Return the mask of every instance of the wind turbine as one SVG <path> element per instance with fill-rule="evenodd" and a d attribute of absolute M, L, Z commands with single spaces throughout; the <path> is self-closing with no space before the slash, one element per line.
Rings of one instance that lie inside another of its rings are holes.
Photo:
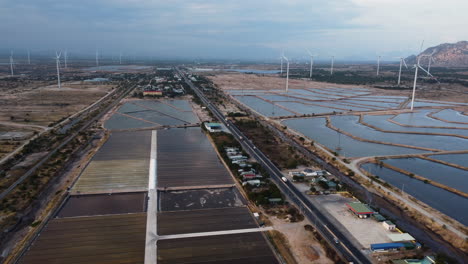
<path fill-rule="evenodd" d="M 28 60 L 28 64 L 30 65 L 31 64 L 30 59 L 30 52 L 28 48 L 27 52 Z"/>
<path fill-rule="evenodd" d="M 13 51 L 11 51 L 10 54 L 10 66 L 11 76 L 14 76 L 13 66 L 14 62 L 13 59 Z"/>
<path fill-rule="evenodd" d="M 415 69 L 415 74 L 413 87 L 411 105 L 411 112 L 413 109 L 415 97 L 415 92 L 417 81 L 418 69 L 420 69 L 425 72 L 430 76 L 434 78 L 436 78 L 421 66 L 420 65 L 420 59 L 423 57 L 429 57 L 433 55 L 434 54 L 429 54 L 431 55 L 420 55 L 417 59 L 417 63 L 418 64 L 414 65 Z"/>
<path fill-rule="evenodd" d="M 287 74 L 286 79 L 286 92 L 288 92 L 288 88 L 289 74 L 289 61 L 283 54 L 282 59 L 283 57 L 285 61 L 286 60 L 287 65 L 286 76 Z"/>
<path fill-rule="evenodd" d="M 312 78 L 313 70 L 313 64 L 314 60 L 313 62 L 314 54 L 313 56 L 309 50 L 307 50 L 308 53 L 310 57 L 310 72 L 309 76 L 310 80 Z"/>
<path fill-rule="evenodd" d="M 56 62 L 57 74 L 58 86 L 59 90 L 61 88 L 60 73 L 60 63 L 61 51 L 59 54 L 56 50 Z"/>
<path fill-rule="evenodd" d="M 408 70 L 408 67 L 404 58 L 402 57 L 400 57 L 400 65 L 399 70 L 398 81 L 397 85 L 399 86 L 400 85 L 401 77 L 402 67 L 404 63 L 404 65 Z"/>
<path fill-rule="evenodd" d="M 379 76 L 380 65 L 380 61 L 381 57 L 379 54 L 377 57 L 377 70 L 376 75 Z"/>
<path fill-rule="evenodd" d="M 122 51 L 120 51 L 119 58 L 119 64 L 122 64 Z"/>
<path fill-rule="evenodd" d="M 334 56 L 332 56 L 331 59 L 331 64 L 330 75 L 333 75 L 333 71 L 334 61 Z"/>

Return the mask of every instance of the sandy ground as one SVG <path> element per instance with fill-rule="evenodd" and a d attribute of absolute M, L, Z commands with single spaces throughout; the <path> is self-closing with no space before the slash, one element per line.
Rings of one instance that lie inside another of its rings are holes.
<path fill-rule="evenodd" d="M 325 252 L 319 242 L 314 239 L 310 233 L 305 231 L 304 226 L 310 224 L 307 220 L 300 222 L 290 223 L 278 218 L 274 217 L 270 217 L 269 219 L 276 230 L 284 234 L 288 240 L 293 254 L 298 263 L 318 263 L 325 264 L 334 263 L 329 259 L 327 258 Z"/>

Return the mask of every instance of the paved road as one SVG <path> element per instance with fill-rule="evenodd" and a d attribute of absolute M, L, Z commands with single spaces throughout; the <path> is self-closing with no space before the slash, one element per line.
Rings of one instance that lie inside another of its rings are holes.
<path fill-rule="evenodd" d="M 317 223 L 315 227 L 318 231 L 341 256 L 350 262 L 357 263 L 372 263 L 358 248 L 353 245 L 347 237 L 343 235 L 323 213 L 310 202 L 304 194 L 299 191 L 288 181 L 285 182 L 280 179 L 283 175 L 279 169 L 251 142 L 245 138 L 243 134 L 231 121 L 226 119 L 216 106 L 212 104 L 190 80 L 177 68 L 178 73 L 183 77 L 185 81 L 194 91 L 205 105 L 213 114 L 221 122 L 227 127 L 235 138 L 240 142 L 244 149 L 262 165 L 270 174 L 272 179 L 289 199 L 298 206 L 301 211 L 313 223 Z"/>
<path fill-rule="evenodd" d="M 151 142 L 150 163 L 149 168 L 148 191 L 148 197 L 147 220 L 146 232 L 145 247 L 145 257 L 144 264 L 156 264 L 157 260 L 157 218 L 157 210 L 158 200 L 157 196 L 158 192 L 156 188 L 156 176 L 157 168 L 156 170 L 157 162 L 156 164 L 157 154 L 157 131 L 153 129 L 152 134 Z"/>
<path fill-rule="evenodd" d="M 247 233 L 258 232 L 262 232 L 266 231 L 273 230 L 273 227 L 260 227 L 258 228 L 241 229 L 233 230 L 228 230 L 216 231 L 206 232 L 190 233 L 182 234 L 170 235 L 158 236 L 158 240 L 178 239 L 183 238 L 203 237 L 206 236 L 228 235 L 233 234 Z"/>

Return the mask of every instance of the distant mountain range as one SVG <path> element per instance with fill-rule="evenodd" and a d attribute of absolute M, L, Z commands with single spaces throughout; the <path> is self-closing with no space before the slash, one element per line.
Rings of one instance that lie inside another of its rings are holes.
<path fill-rule="evenodd" d="M 435 66 L 454 67 L 468 67 L 468 41 L 461 41 L 456 43 L 446 43 L 442 44 L 432 47 L 428 48 L 418 55 L 429 55 L 434 52 L 433 56 L 434 60 L 431 64 Z M 408 64 L 416 64 L 416 55 L 411 55 L 405 59 Z M 420 62 L 428 63 L 428 58 L 422 58 Z"/>

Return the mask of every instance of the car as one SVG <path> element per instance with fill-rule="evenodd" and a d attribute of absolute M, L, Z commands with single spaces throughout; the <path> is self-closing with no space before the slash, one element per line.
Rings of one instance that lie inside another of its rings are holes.
<path fill-rule="evenodd" d="M 287 182 L 287 178 L 285 177 L 280 178 L 285 182 Z"/>
<path fill-rule="evenodd" d="M 334 240 L 334 241 L 337 245 L 339 242 L 338 238 L 335 237 Z"/>

